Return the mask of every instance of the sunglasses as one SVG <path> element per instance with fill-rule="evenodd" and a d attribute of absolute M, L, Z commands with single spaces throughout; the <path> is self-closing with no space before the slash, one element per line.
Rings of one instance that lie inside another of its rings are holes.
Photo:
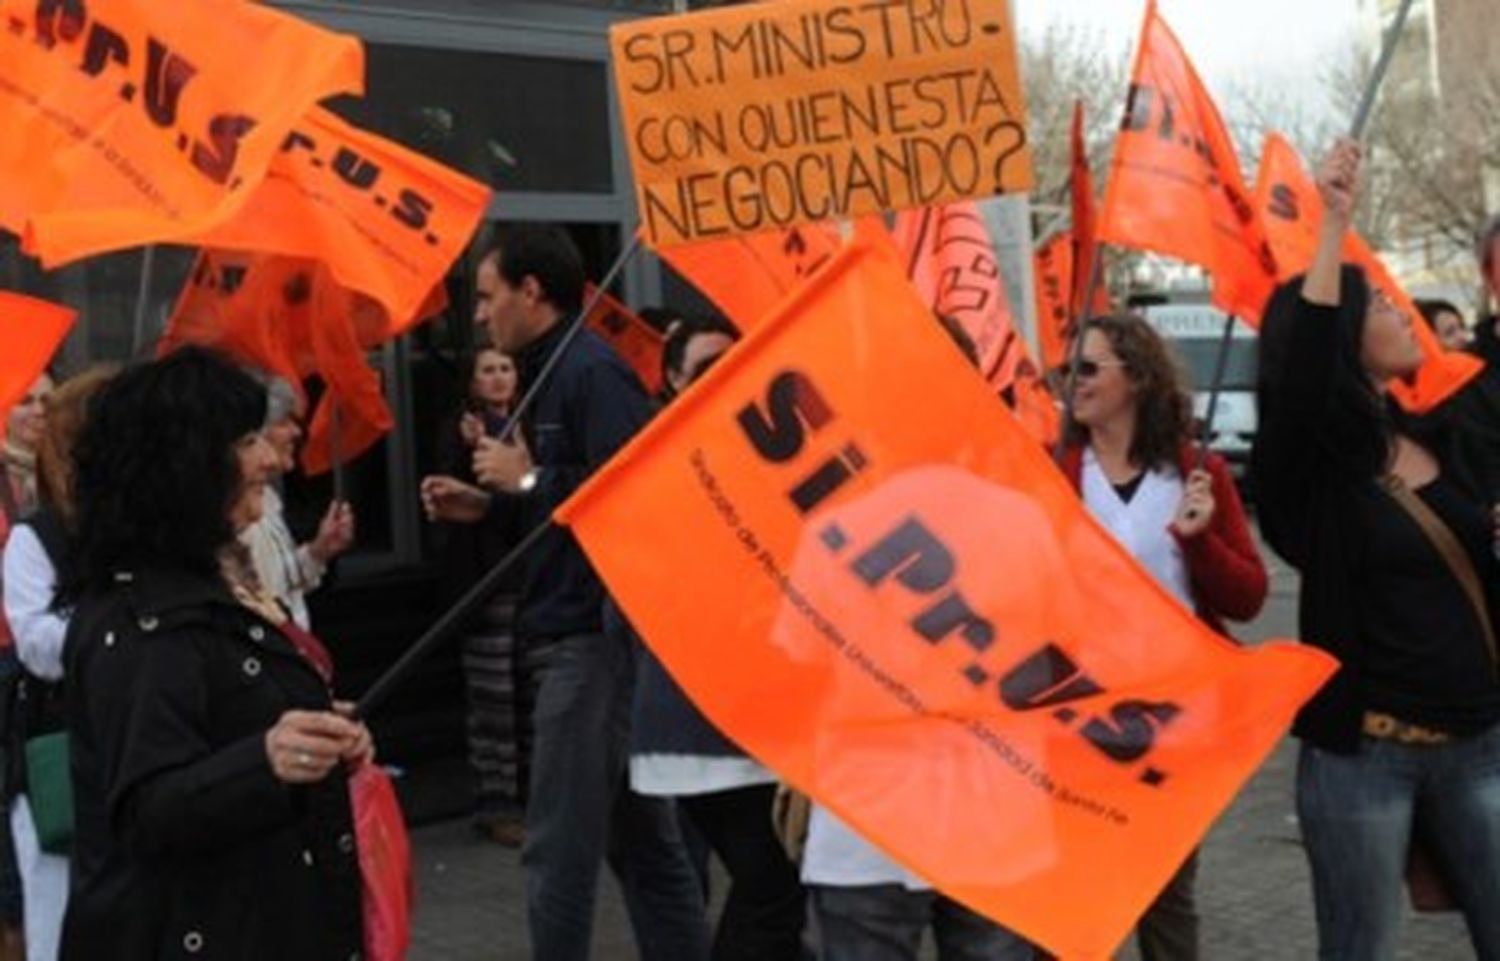
<path fill-rule="evenodd" d="M 1071 372 L 1076 370 L 1077 379 L 1083 380 L 1092 378 L 1098 375 L 1103 368 L 1126 367 L 1125 361 L 1119 360 L 1095 361 L 1081 358 L 1076 364 L 1070 362 L 1061 365 L 1060 370 L 1063 376 L 1067 377 Z"/>

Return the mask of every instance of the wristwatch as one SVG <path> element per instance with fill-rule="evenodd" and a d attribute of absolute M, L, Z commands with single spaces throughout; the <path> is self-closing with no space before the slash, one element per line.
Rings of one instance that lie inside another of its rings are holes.
<path fill-rule="evenodd" d="M 536 487 L 539 479 L 539 468 L 533 467 L 520 477 L 517 483 L 517 488 L 520 493 L 529 493 Z"/>

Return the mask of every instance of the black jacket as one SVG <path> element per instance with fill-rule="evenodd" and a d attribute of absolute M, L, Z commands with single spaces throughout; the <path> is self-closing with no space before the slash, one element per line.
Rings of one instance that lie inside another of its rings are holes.
<path fill-rule="evenodd" d="M 537 487 L 523 495 L 497 495 L 491 509 L 492 523 L 511 524 L 516 541 L 542 522 L 647 423 L 651 415 L 651 402 L 636 375 L 602 339 L 585 329 L 572 342 L 522 418 L 521 429 L 539 473 Z M 515 633 L 524 641 L 601 632 L 604 588 L 571 532 L 555 527 L 522 560 L 521 586 Z M 530 388 L 564 336 L 568 324 L 559 323 L 516 356 L 521 393 Z"/>
<path fill-rule="evenodd" d="M 65 646 L 76 819 L 73 877 L 61 952 L 63 961 L 195 959 L 346 961 L 362 953 L 361 887 L 347 781 L 341 768 L 317 786 L 290 787 L 274 778 L 265 750 L 265 733 L 287 709 L 328 710 L 331 696 L 322 678 L 279 631 L 239 605 L 221 584 L 182 572 L 140 571 L 119 574 L 112 590 L 84 597 L 75 608 Z"/>

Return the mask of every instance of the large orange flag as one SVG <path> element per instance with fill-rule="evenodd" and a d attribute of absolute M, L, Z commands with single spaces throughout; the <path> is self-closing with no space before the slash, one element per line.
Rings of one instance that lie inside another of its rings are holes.
<path fill-rule="evenodd" d="M 302 466 L 310 475 L 327 471 L 335 460 L 352 460 L 377 442 L 394 425 L 378 373 L 368 365 L 365 352 L 382 342 L 361 336 L 361 328 L 379 331 L 390 325 L 381 306 L 339 285 L 321 264 L 306 259 L 206 250 L 199 257 L 158 349 L 163 354 L 186 342 L 215 347 L 249 364 L 275 372 L 300 388 L 304 380 L 315 375 L 322 379 L 326 389 L 310 421 Z M 430 299 L 427 309 L 442 309 L 442 298 Z M 339 414 L 337 431 L 334 422 L 335 408 Z"/>
<path fill-rule="evenodd" d="M 1213 634 L 1155 583 L 1087 513 L 1045 452 L 999 408 L 989 386 L 969 370 L 908 284 L 900 263 L 859 242 L 823 269 L 558 511 L 645 640 L 707 716 L 732 739 L 945 893 L 1070 960 L 1107 958 L 1335 665 L 1318 650 L 1274 643 L 1247 651 Z"/>
<path fill-rule="evenodd" d="M 589 328 L 606 340 L 617 353 L 630 365 L 650 395 L 654 396 L 661 391 L 663 383 L 662 369 L 665 341 L 663 335 L 607 293 L 603 293 L 587 320 Z M 595 294 L 591 284 L 585 294 L 586 300 Z"/>
<path fill-rule="evenodd" d="M 484 185 L 391 141 L 352 126 L 325 109 L 316 108 L 295 126 L 263 181 L 237 216 L 187 241 L 209 247 L 276 253 L 324 261 L 339 285 L 375 298 L 397 321 L 415 318 L 419 307 L 468 244 L 489 203 L 490 191 Z"/>
<path fill-rule="evenodd" d="M 1276 266 L 1261 223 L 1243 179 L 1234 147 L 1217 109 L 1187 55 L 1151 0 L 1148 4 L 1124 125 L 1117 141 L 1099 229 L 1099 241 L 1148 250 L 1200 265 L 1212 275 L 1214 306 L 1256 325 L 1275 283 Z"/>
<path fill-rule="evenodd" d="M 742 331 L 752 329 L 796 286 L 832 259 L 841 244 L 836 232 L 827 225 L 815 224 L 732 238 L 657 249 L 656 253 L 719 308 Z"/>
<path fill-rule="evenodd" d="M 26 251 L 52 267 L 94 254 L 158 241 L 205 229 L 231 215 L 262 179 L 289 130 L 320 98 L 363 90 L 363 50 L 357 39 L 328 32 L 264 5 L 243 0 L 91 0 L 87 2 L 0 1 L 0 226 L 23 237 Z"/>
<path fill-rule="evenodd" d="M 1323 207 L 1315 182 L 1305 169 L 1294 147 L 1279 134 L 1271 133 L 1265 140 L 1256 189 L 1257 206 L 1263 216 L 1279 267 L 1279 279 L 1285 281 L 1307 270 L 1316 252 Z M 1412 325 L 1426 360 L 1412 382 L 1394 381 L 1388 387 L 1403 407 L 1418 413 L 1428 411 L 1472 380 L 1484 368 L 1481 360 L 1466 353 L 1444 351 L 1400 284 L 1362 238 L 1351 231 L 1345 239 L 1343 258 L 1364 268 L 1373 285 L 1384 292 L 1414 321 Z"/>
<path fill-rule="evenodd" d="M 0 439 L 4 436 L 6 419 L 10 411 L 32 386 L 51 360 L 76 319 L 76 312 L 70 308 L 7 291 L 0 291 Z"/>

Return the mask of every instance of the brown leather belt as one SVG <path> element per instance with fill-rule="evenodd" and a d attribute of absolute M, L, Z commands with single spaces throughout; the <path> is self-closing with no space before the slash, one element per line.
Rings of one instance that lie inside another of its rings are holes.
<path fill-rule="evenodd" d="M 1363 716 L 1362 730 L 1365 735 L 1375 739 L 1396 741 L 1403 744 L 1428 745 L 1446 744 L 1453 739 L 1448 733 L 1403 721 L 1391 715 L 1374 711 L 1367 711 Z"/>

